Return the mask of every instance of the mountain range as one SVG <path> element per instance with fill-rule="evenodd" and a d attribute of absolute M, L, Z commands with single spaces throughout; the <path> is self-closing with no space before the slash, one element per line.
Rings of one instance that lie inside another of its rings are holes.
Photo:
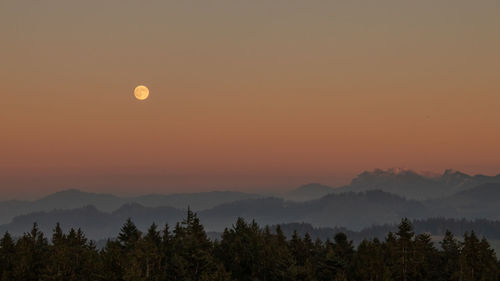
<path fill-rule="evenodd" d="M 372 190 L 380 190 L 401 196 L 409 199 L 422 200 L 426 200 L 440 198 L 452 195 L 456 193 L 470 189 L 482 184 L 491 183 L 500 183 L 500 174 L 495 176 L 476 175 L 472 176 L 459 171 L 448 169 L 442 174 L 437 174 L 426 172 L 419 172 L 407 169 L 395 168 L 385 170 L 379 169 L 363 172 L 357 176 L 347 185 L 335 188 L 315 183 L 302 186 L 286 194 L 284 197 L 290 200 L 300 201 L 307 200 L 316 199 L 330 193 L 361 192 Z"/>
<path fill-rule="evenodd" d="M 485 184 L 469 190 L 460 192 L 454 195 L 440 199 L 422 201 L 410 200 L 396 195 L 381 191 L 370 191 L 357 193 L 351 192 L 339 194 L 329 194 L 319 199 L 301 202 L 287 201 L 281 198 L 260 198 L 240 200 L 221 204 L 214 207 L 196 212 L 207 231 L 220 231 L 232 225 L 239 216 L 249 221 L 254 220 L 262 225 L 270 225 L 288 223 L 308 223 L 316 227 L 343 227 L 353 230 L 357 230 L 374 225 L 397 223 L 401 218 L 422 219 L 433 217 L 455 218 L 500 220 L 500 213 L 497 208 L 500 204 L 500 184 Z M 116 235 L 119 231 L 121 225 L 127 218 L 131 218 L 139 228 L 144 230 L 153 222 L 159 225 L 163 225 L 167 223 L 172 226 L 184 218 L 186 211 L 176 208 L 166 206 L 158 207 L 149 207 L 134 203 L 128 203 L 111 212 L 102 211 L 93 206 L 71 209 L 60 209 L 49 211 L 36 212 L 15 217 L 11 223 L 0 226 L 0 233 L 8 231 L 13 234 L 18 235 L 29 230 L 33 222 L 37 222 L 42 230 L 50 233 L 56 223 L 60 222 L 63 228 L 81 228 L 86 230 L 88 236 L 93 239 L 99 239 Z M 487 197 L 487 201 L 482 200 Z"/>
<path fill-rule="evenodd" d="M 268 225 L 297 222 L 306 222 L 316 226 L 343 226 L 352 229 L 358 229 L 374 224 L 380 224 L 399 221 L 403 217 L 419 218 L 427 215 L 425 207 L 422 203 L 405 199 L 382 191 L 369 191 L 364 193 L 331 194 L 319 199 L 303 202 L 286 201 L 280 198 L 269 198 L 247 199 L 219 205 L 215 207 L 197 212 L 200 219 L 207 231 L 221 231 L 235 222 L 237 218 L 241 217 L 249 221 L 254 220 L 262 225 Z M 29 230 L 35 221 L 43 231 L 50 233 L 57 222 L 64 228 L 84 228 L 88 237 L 95 239 L 105 238 L 118 233 L 121 225 L 127 218 L 131 218 L 140 229 L 145 229 L 153 222 L 159 225 L 169 224 L 173 225 L 183 219 L 186 211 L 171 207 L 148 207 L 135 203 L 128 203 L 112 212 L 103 212 L 93 206 L 71 209 L 60 209 L 32 213 L 15 217 L 11 223 L 0 226 L 0 233 L 7 231 L 17 235 Z"/>
<path fill-rule="evenodd" d="M 56 209 L 72 209 L 92 205 L 98 210 L 106 212 L 113 212 L 125 204 L 136 203 L 149 207 L 154 207 L 167 206 L 181 209 L 185 209 L 189 206 L 192 210 L 196 211 L 213 207 L 228 202 L 233 202 L 238 200 L 258 198 L 263 197 L 260 195 L 240 192 L 226 191 L 218 191 L 195 193 L 173 194 L 166 195 L 160 194 L 155 194 L 133 197 L 121 197 L 109 194 L 83 192 L 79 190 L 71 189 L 54 193 L 35 201 L 22 201 L 16 200 L 4 201 L 0 201 L 0 224 L 4 224 L 9 222 L 16 216 L 33 212 L 48 211 Z"/>
<path fill-rule="evenodd" d="M 239 216 L 249 221 L 254 220 L 262 225 L 271 225 L 289 223 L 308 223 L 315 227 L 344 227 L 354 231 L 374 225 L 397 223 L 403 217 L 414 219 L 423 219 L 433 217 L 500 220 L 500 189 L 499 176 L 491 177 L 478 175 L 470 176 L 456 171 L 448 170 L 443 175 L 429 175 L 406 170 L 390 169 L 362 173 L 352 181 L 350 185 L 335 189 L 321 184 L 310 184 L 302 186 L 279 197 L 272 197 L 256 194 L 226 191 L 219 191 L 187 194 L 151 195 L 132 197 L 121 197 L 109 194 L 88 193 L 76 190 L 68 190 L 55 193 L 35 201 L 8 201 L 0 202 L 0 233 L 8 231 L 15 235 L 28 231 L 36 221 L 43 231 L 50 233 L 58 221 L 66 229 L 71 227 L 84 229 L 89 238 L 100 239 L 115 236 L 125 219 L 130 218 L 142 229 L 146 229 L 153 222 L 162 225 L 167 223 L 172 226 L 184 218 L 188 206 L 197 213 L 205 227 L 209 231 L 220 231 L 232 225 Z"/>
<path fill-rule="evenodd" d="M 386 170 L 376 169 L 373 171 L 367 171 L 362 173 L 353 179 L 349 185 L 335 189 L 335 192 L 347 192 L 345 191 L 359 192 L 377 189 L 398 195 L 410 199 L 423 200 L 440 198 L 452 195 L 458 192 L 470 189 L 482 184 L 489 183 L 500 183 L 500 174 L 496 176 L 475 175 L 473 176 L 457 171 L 449 169 L 440 175 L 418 172 L 412 170 L 393 168 Z"/>

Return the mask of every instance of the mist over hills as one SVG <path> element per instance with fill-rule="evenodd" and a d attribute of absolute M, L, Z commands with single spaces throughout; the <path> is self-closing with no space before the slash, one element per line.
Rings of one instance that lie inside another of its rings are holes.
<path fill-rule="evenodd" d="M 440 176 L 418 173 L 410 170 L 390 169 L 362 173 L 352 181 L 350 185 L 335 189 L 321 184 L 307 184 L 280 197 L 270 197 L 262 195 L 227 191 L 219 191 L 187 194 L 151 195 L 132 197 L 121 197 L 109 194 L 88 193 L 76 190 L 68 190 L 55 193 L 35 201 L 8 201 L 0 202 L 0 233 L 8 230 L 13 234 L 21 234 L 29 230 L 34 222 L 38 223 L 43 231 L 50 233 L 57 222 L 61 223 L 64 228 L 83 228 L 91 239 L 106 238 L 116 234 L 124 221 L 128 218 L 132 218 L 139 228 L 144 229 L 154 222 L 160 225 L 167 223 L 172 225 L 183 219 L 188 206 L 198 214 L 207 231 L 220 231 L 231 226 L 239 216 L 249 221 L 254 220 L 262 225 L 271 225 L 289 223 L 306 223 L 316 227 L 343 227 L 354 231 L 374 225 L 397 223 L 401 218 L 422 219 L 432 217 L 500 220 L 500 189 L 499 176 L 491 177 L 478 175 L 472 176 L 456 171 L 448 170 Z"/>
<path fill-rule="evenodd" d="M 370 172 L 364 172 L 353 179 L 350 185 L 334 190 L 337 192 L 343 192 L 348 191 L 359 192 L 376 189 L 381 190 L 411 199 L 422 200 L 439 198 L 449 196 L 458 192 L 473 188 L 479 185 L 487 183 L 500 183 L 500 175 L 494 176 L 477 175 L 471 176 L 461 172 L 449 169 L 445 171 L 442 175 L 434 175 L 426 173 L 420 173 L 412 170 L 392 168 L 387 170 L 376 169 Z"/>
<path fill-rule="evenodd" d="M 262 225 L 266 225 L 294 222 L 306 222 L 318 226 L 343 226 L 352 229 L 359 229 L 374 224 L 399 221 L 401 217 L 410 217 L 415 218 L 427 216 L 425 206 L 419 202 L 409 200 L 381 191 L 368 191 L 360 193 L 329 194 L 319 199 L 302 202 L 287 201 L 277 198 L 256 199 L 227 203 L 199 213 L 200 218 L 209 230 L 219 230 L 231 224 L 239 217 L 249 220 L 254 220 Z"/>
<path fill-rule="evenodd" d="M 306 184 L 299 187 L 298 188 L 287 193 L 283 196 L 285 199 L 293 201 L 304 201 L 316 199 L 320 198 L 328 194 L 335 192 L 335 188 L 317 183 L 309 183 L 311 184 Z"/>
<path fill-rule="evenodd" d="M 17 236 L 29 231 L 35 221 L 43 233 L 52 233 L 54 226 L 59 222 L 64 230 L 81 228 L 90 239 L 103 239 L 116 236 L 126 218 L 132 218 L 134 222 L 139 228 L 144 230 L 154 222 L 162 225 L 166 223 L 174 223 L 183 219 L 185 214 L 185 210 L 180 210 L 170 207 L 146 207 L 136 204 L 126 204 L 115 211 L 110 213 L 101 211 L 93 206 L 88 206 L 72 209 L 59 209 L 48 211 L 36 212 L 16 217 L 8 224 L 0 226 L 0 233 L 7 231 L 12 234 Z"/>
<path fill-rule="evenodd" d="M 315 199 L 323 196 L 329 193 L 362 192 L 370 190 L 380 190 L 401 196 L 409 199 L 422 200 L 436 199 L 449 196 L 461 191 L 470 189 L 482 184 L 491 183 L 500 183 L 500 175 L 494 176 L 476 175 L 472 176 L 461 172 L 450 169 L 446 170 L 443 174 L 434 174 L 426 172 L 419 172 L 407 169 L 395 168 L 385 170 L 379 169 L 363 172 L 353 179 L 350 184 L 336 188 L 326 186 L 319 184 L 310 184 L 302 186 L 286 195 L 285 198 L 298 201 Z"/>
<path fill-rule="evenodd" d="M 91 193 L 73 189 L 53 193 L 36 201 L 21 201 L 17 200 L 5 201 L 0 201 L 0 224 L 4 224 L 10 222 L 15 216 L 32 213 L 33 212 L 48 211 L 56 209 L 72 209 L 92 205 L 97 209 L 106 212 L 111 212 L 116 210 L 125 204 L 132 203 L 136 203 L 150 207 L 168 206 L 180 209 L 186 209 L 189 205 L 192 210 L 196 211 L 213 207 L 223 203 L 246 199 L 257 198 L 261 195 L 240 192 L 226 191 L 217 191 L 196 193 L 174 194 L 162 195 L 164 194 L 153 194 L 134 197 L 121 197 L 109 194 Z"/>
<path fill-rule="evenodd" d="M 446 217 L 461 217 L 469 219 L 481 218 L 498 220 L 500 217 L 500 184 L 496 183 L 485 183 L 474 188 L 462 191 L 448 197 L 426 201 L 424 204 L 428 206 L 433 213 L 437 213 Z"/>
<path fill-rule="evenodd" d="M 355 230 L 375 224 L 392 223 L 398 222 L 402 217 L 420 218 L 427 215 L 425 208 L 421 203 L 404 199 L 398 196 L 379 191 L 370 191 L 363 193 L 331 194 L 317 200 L 302 202 L 285 201 L 279 198 L 270 198 L 248 199 L 227 203 L 205 210 L 198 211 L 198 215 L 207 231 L 221 231 L 235 222 L 239 216 L 249 221 L 254 220 L 260 224 L 267 225 L 296 222 L 306 222 L 316 226 L 342 226 Z M 0 226 L 0 233 L 7 230 L 16 235 L 29 231 L 33 222 L 37 222 L 41 229 L 50 233 L 55 224 L 59 221 L 64 228 L 84 228 L 88 237 L 95 239 L 105 238 L 114 233 L 118 233 L 122 223 L 129 217 L 142 229 L 146 229 L 153 222 L 159 225 L 168 224 L 172 225 L 184 218 L 185 210 L 169 207 L 147 207 L 134 203 L 124 205 L 111 213 L 100 211 L 94 206 L 72 209 L 61 209 L 44 212 L 37 212 L 26 215 L 15 217 L 11 223 Z"/>
<path fill-rule="evenodd" d="M 237 218 L 241 217 L 249 221 L 254 220 L 260 224 L 265 225 L 304 223 L 316 228 L 329 228 L 356 231 L 376 225 L 394 225 L 403 217 L 414 219 L 423 219 L 435 217 L 462 219 L 466 218 L 471 220 L 480 218 L 500 221 L 500 213 L 498 209 L 500 202 L 500 184 L 486 184 L 444 199 L 421 202 L 405 199 L 399 196 L 380 191 L 370 191 L 361 193 L 330 194 L 320 199 L 303 202 L 286 201 L 280 198 L 267 198 L 249 199 L 223 204 L 197 213 L 207 231 L 219 232 L 235 223 Z M 176 223 L 183 220 L 186 212 L 177 208 L 167 207 L 147 207 L 134 203 L 129 203 L 110 213 L 101 211 L 92 206 L 88 206 L 74 209 L 54 210 L 47 212 L 37 212 L 16 217 L 11 223 L 0 226 L 0 233 L 8 231 L 16 236 L 28 231 L 34 222 L 38 223 L 42 231 L 50 234 L 55 223 L 60 222 L 64 229 L 75 228 L 80 228 L 84 229 L 88 237 L 96 240 L 111 237 L 118 233 L 122 224 L 127 218 L 131 218 L 141 230 L 145 230 L 150 224 L 154 222 L 161 226 L 167 223 L 172 227 Z M 486 196 L 490 198 L 485 208 L 478 200 Z M 471 208 L 464 210 L 463 205 L 475 207 L 477 202 L 481 208 L 477 209 Z M 473 193 L 468 202 L 466 193 Z M 386 233 L 388 229 L 383 229 L 379 233 Z M 489 227 L 487 223 L 480 227 Z"/>
<path fill-rule="evenodd" d="M 239 216 L 249 221 L 254 220 L 262 225 L 270 225 L 292 223 L 308 223 L 315 227 L 343 227 L 347 229 L 356 231 L 373 225 L 394 224 L 404 217 L 415 219 L 423 219 L 432 217 L 500 220 L 500 213 L 497 208 L 500 204 L 500 184 L 484 184 L 470 190 L 464 191 L 445 198 L 420 202 L 415 200 L 409 200 L 396 195 L 381 191 L 370 191 L 358 193 L 351 192 L 340 194 L 329 194 L 319 199 L 301 202 L 287 201 L 281 198 L 260 198 L 240 200 L 221 204 L 209 209 L 201 210 L 197 212 L 207 231 L 214 231 L 219 232 L 233 224 Z M 85 229 L 89 237 L 93 239 L 106 238 L 116 234 L 125 220 L 130 217 L 139 228 L 144 230 L 153 222 L 162 225 L 167 223 L 172 226 L 184 218 L 185 210 L 166 206 L 158 207 L 149 207 L 134 203 L 128 203 L 115 210 L 107 213 L 91 206 L 73 209 L 61 209 L 44 212 L 37 212 L 15 217 L 11 223 L 0 226 L 0 233 L 8 231 L 16 235 L 22 234 L 30 229 L 33 222 L 37 222 L 42 230 L 50 233 L 55 224 L 59 221 L 64 228 L 72 227 Z"/>

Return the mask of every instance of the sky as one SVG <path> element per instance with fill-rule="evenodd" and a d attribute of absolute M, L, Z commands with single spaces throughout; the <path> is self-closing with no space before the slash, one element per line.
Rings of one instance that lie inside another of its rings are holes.
<path fill-rule="evenodd" d="M 436 172 L 451 168 L 474 174 L 497 175 L 500 170 L 500 1 L 447 1 L 239 1 L 69 1 L 65 0 L 37 1 L 4 0 L 0 2 L 0 83 L 3 95 L 0 101 L 0 199 L 33 197 L 68 188 L 123 194 L 190 192 L 214 190 L 268 191 L 290 189 L 309 182 L 319 182 L 334 186 L 345 184 L 362 171 L 377 168 L 401 167 Z M 150 97 L 143 102 L 133 98 L 133 89 L 141 83 L 150 89 Z"/>

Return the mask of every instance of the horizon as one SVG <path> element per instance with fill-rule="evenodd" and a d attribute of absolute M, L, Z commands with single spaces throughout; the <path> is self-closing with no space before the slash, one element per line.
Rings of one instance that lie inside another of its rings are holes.
<path fill-rule="evenodd" d="M 10 280 L 370 280 L 500 280 L 500 8 L 500 1 L 436 0 L 405 1 L 285 0 L 139 1 L 135 0 L 37 1 L 0 0 L 0 84 L 3 88 L 0 103 L 0 280 Z"/>
<path fill-rule="evenodd" d="M 215 1 L 210 3 L 106 1 L 27 3 L 11 0 L 0 3 L 0 29 L 5 39 L 1 47 L 0 81 L 5 94 L 0 105 L 0 198 L 42 195 L 65 187 L 116 193 L 201 191 L 213 189 L 256 190 L 284 190 L 310 182 L 320 182 L 330 186 L 341 186 L 361 172 L 375 168 L 410 167 L 416 170 L 441 171 L 450 167 L 471 174 L 497 174 L 500 170 L 500 82 L 498 72 L 500 43 L 498 5 L 493 2 L 476 3 L 463 0 L 448 2 L 422 1 L 411 3 L 387 0 L 383 4 L 315 1 L 267 2 Z M 134 91 L 139 84 L 148 87 L 147 95 L 138 97 Z"/>
<path fill-rule="evenodd" d="M 81 188 L 69 187 L 51 190 L 44 193 L 38 194 L 25 195 L 25 197 L 4 197 L 1 201 L 20 200 L 35 201 L 54 194 L 63 192 L 72 191 L 105 195 L 111 195 L 124 198 L 131 197 L 136 197 L 152 195 L 166 195 L 189 194 L 207 193 L 214 192 L 239 192 L 251 194 L 256 194 L 270 196 L 282 196 L 289 192 L 293 191 L 305 186 L 312 185 L 321 185 L 336 189 L 348 186 L 352 180 L 364 173 L 373 173 L 378 172 L 391 173 L 395 172 L 396 175 L 399 171 L 415 173 L 425 178 L 432 179 L 443 176 L 446 172 L 459 173 L 463 173 L 471 177 L 478 176 L 486 176 L 491 177 L 500 176 L 500 173 L 492 174 L 473 174 L 463 171 L 449 168 L 441 172 L 425 171 L 420 171 L 407 168 L 395 167 L 385 169 L 378 168 L 362 171 L 345 183 L 340 185 L 331 185 L 326 183 L 310 181 L 311 182 L 305 182 L 296 186 L 281 187 L 259 188 L 242 189 L 229 187 L 225 188 L 219 188 L 215 187 L 211 188 L 202 188 L 199 190 L 178 191 L 166 190 L 158 190 L 138 192 L 124 192 L 111 190 L 107 191 L 102 189 L 96 190 L 85 188 Z"/>

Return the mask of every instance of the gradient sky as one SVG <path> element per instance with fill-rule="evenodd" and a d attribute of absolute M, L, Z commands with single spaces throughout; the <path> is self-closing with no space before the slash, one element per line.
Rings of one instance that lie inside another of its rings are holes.
<path fill-rule="evenodd" d="M 449 167 L 470 173 L 499 174 L 500 167 L 500 1 L 445 1 L 225 1 L 33 1 L 5 0 L 0 2 L 0 82 L 3 94 L 0 103 L 0 199 L 32 197 L 67 188 L 124 194 L 183 192 L 223 189 L 262 191 L 290 188 L 310 182 L 338 185 L 346 183 L 359 172 L 376 168 L 400 167 L 439 172 Z M 147 85 L 152 93 L 145 103 L 133 99 L 133 88 L 140 84 Z"/>

